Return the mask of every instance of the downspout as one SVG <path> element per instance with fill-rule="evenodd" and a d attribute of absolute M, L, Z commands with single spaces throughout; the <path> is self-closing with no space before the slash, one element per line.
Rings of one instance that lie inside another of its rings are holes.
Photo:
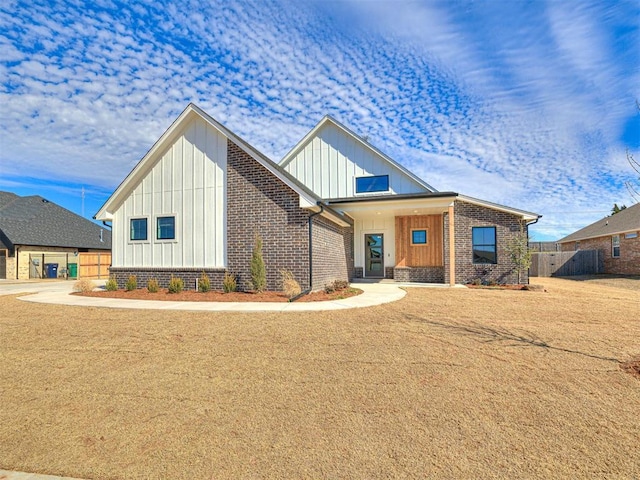
<path fill-rule="evenodd" d="M 526 227 L 527 241 L 529 244 L 529 226 L 537 223 L 541 217 L 539 215 L 539 217 L 535 219 L 535 221 L 528 223 L 525 224 Z M 530 283 L 530 266 L 527 273 L 527 285 L 531 284 Z"/>
<path fill-rule="evenodd" d="M 312 258 L 313 250 L 312 246 L 313 242 L 312 240 L 313 224 L 313 217 L 322 214 L 324 211 L 324 205 L 320 202 L 316 203 L 320 208 L 320 210 L 309 215 L 308 230 L 308 252 L 309 274 L 309 284 L 308 288 L 290 299 L 289 302 L 293 302 L 305 295 L 311 292 L 312 288 L 313 268 L 313 256 Z"/>

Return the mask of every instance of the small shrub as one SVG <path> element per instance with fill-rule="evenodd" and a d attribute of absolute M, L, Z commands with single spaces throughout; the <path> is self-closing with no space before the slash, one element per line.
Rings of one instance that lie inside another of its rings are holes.
<path fill-rule="evenodd" d="M 237 289 L 237 283 L 235 275 L 227 272 L 225 272 L 225 274 L 223 278 L 223 289 L 224 293 L 228 293 L 235 292 Z"/>
<path fill-rule="evenodd" d="M 292 298 L 301 293 L 301 288 L 299 284 L 291 272 L 287 270 L 281 270 L 282 282 L 282 290 L 288 298 Z"/>
<path fill-rule="evenodd" d="M 334 289 L 337 290 L 341 290 L 345 289 L 349 287 L 349 282 L 345 280 L 334 280 L 333 285 Z"/>
<path fill-rule="evenodd" d="M 79 279 L 74 285 L 73 290 L 76 292 L 87 293 L 93 291 L 93 289 L 97 287 L 96 286 L 94 282 L 88 279 Z"/>
<path fill-rule="evenodd" d="M 473 285 L 478 286 L 482 285 L 482 279 L 478 278 L 474 278 L 470 283 Z"/>
<path fill-rule="evenodd" d="M 172 276 L 168 287 L 168 292 L 174 294 L 180 293 L 184 288 L 184 283 L 182 279 L 177 277 Z"/>
<path fill-rule="evenodd" d="M 134 275 L 130 275 L 125 285 L 125 289 L 128 291 L 132 291 L 136 289 L 137 289 L 137 277 Z"/>
<path fill-rule="evenodd" d="M 262 253 L 262 248 L 263 242 L 260 234 L 255 235 L 254 247 L 250 264 L 251 282 L 254 290 L 259 293 L 266 291 L 266 271 Z"/>
<path fill-rule="evenodd" d="M 112 276 L 106 281 L 105 285 L 105 289 L 108 291 L 117 291 L 118 289 L 118 285 L 116 279 Z"/>
<path fill-rule="evenodd" d="M 203 271 L 198 281 L 198 288 L 199 292 L 204 293 L 209 292 L 211 288 L 211 285 L 209 276 Z"/>
<path fill-rule="evenodd" d="M 335 279 L 332 283 L 325 286 L 325 293 L 329 294 L 334 293 L 334 292 L 343 290 L 349 287 L 349 282 L 344 280 L 339 280 Z"/>
<path fill-rule="evenodd" d="M 157 293 L 159 290 L 159 282 L 154 278 L 150 278 L 147 284 L 147 289 L 149 293 Z"/>

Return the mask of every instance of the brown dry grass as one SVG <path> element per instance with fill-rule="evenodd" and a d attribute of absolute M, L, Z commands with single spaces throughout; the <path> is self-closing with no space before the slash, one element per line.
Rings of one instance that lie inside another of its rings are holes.
<path fill-rule="evenodd" d="M 541 279 L 548 292 L 450 289 L 412 289 L 401 302 L 359 310 L 292 314 L 268 314 L 136 311 L 54 306 L 26 303 L 11 297 L 0 297 L 0 468 L 96 479 L 339 478 L 635 478 L 640 477 L 640 380 L 622 370 L 619 363 L 640 354 L 639 296 L 627 289 L 556 279 Z"/>

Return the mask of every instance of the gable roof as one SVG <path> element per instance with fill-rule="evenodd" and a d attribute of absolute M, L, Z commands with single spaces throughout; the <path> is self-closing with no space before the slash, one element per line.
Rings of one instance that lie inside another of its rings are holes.
<path fill-rule="evenodd" d="M 329 115 L 325 115 L 316 126 L 301 139 L 283 158 L 279 163 L 279 167 L 284 167 L 293 160 L 300 151 L 312 138 L 316 136 L 321 129 L 327 125 L 332 125 L 353 139 L 362 146 L 381 158 L 391 166 L 410 178 L 426 189 L 431 192 L 437 192 L 437 190 L 377 148 L 366 141 L 361 137 Z"/>
<path fill-rule="evenodd" d="M 156 154 L 163 151 L 165 147 L 172 143 L 179 134 L 182 126 L 195 117 L 199 117 L 209 125 L 235 144 L 271 173 L 282 181 L 299 195 L 301 207 L 319 210 L 318 203 L 322 200 L 309 189 L 278 165 L 193 103 L 190 103 L 155 143 L 118 187 L 93 218 L 104 220 L 111 220 L 113 213 L 135 188 L 155 164 Z M 341 224 L 345 225 L 349 223 L 346 218 L 334 211 L 328 209 L 322 214 Z"/>
<path fill-rule="evenodd" d="M 618 213 L 614 215 L 608 216 L 589 225 L 559 240 L 558 243 L 562 243 L 578 241 L 593 238 L 619 234 L 636 231 L 640 231 L 640 204 L 636 204 L 622 210 Z"/>
<path fill-rule="evenodd" d="M 8 248 L 18 245 L 97 249 L 111 249 L 111 231 L 84 218 L 38 195 L 21 197 L 10 192 L 0 192 L 0 236 L 3 244 Z"/>

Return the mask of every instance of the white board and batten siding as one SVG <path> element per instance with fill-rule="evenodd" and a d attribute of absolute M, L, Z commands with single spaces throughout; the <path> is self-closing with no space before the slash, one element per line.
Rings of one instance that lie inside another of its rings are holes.
<path fill-rule="evenodd" d="M 393 194 L 426 192 L 426 188 L 394 166 L 375 151 L 330 123 L 328 123 L 318 130 L 317 134 L 302 146 L 295 156 L 284 166 L 287 171 L 321 198 L 346 198 L 358 196 L 355 192 L 355 178 L 363 176 L 389 175 L 389 193 Z"/>
<path fill-rule="evenodd" d="M 188 123 L 176 137 L 169 147 L 158 153 L 158 158 L 131 194 L 115 212 L 113 224 L 113 267 L 164 267 L 211 268 L 224 267 L 226 263 L 226 197 L 227 137 L 198 117 Z M 156 219 L 163 216 L 175 216 L 176 240 L 156 240 Z M 130 222 L 131 218 L 147 218 L 148 230 L 146 241 L 130 241 Z"/>

